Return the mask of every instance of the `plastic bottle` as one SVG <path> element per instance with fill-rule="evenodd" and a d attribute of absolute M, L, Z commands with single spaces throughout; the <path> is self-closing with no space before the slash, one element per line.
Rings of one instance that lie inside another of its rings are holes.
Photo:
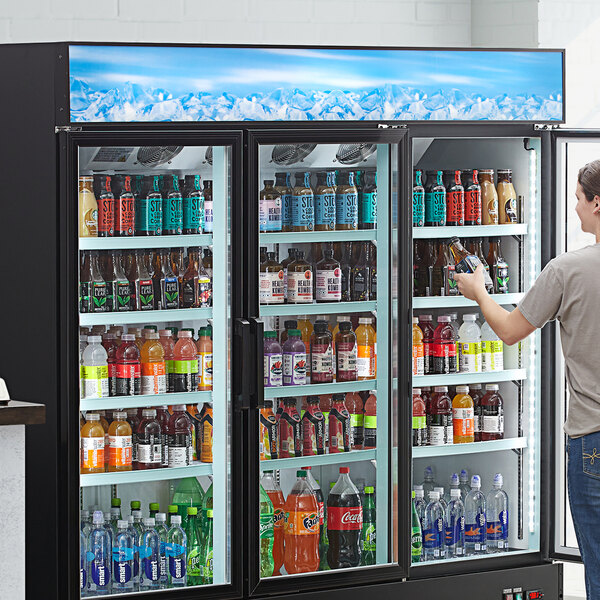
<path fill-rule="evenodd" d="M 446 315 L 442 315 L 438 317 L 438 324 L 434 332 L 433 357 L 433 365 L 434 373 L 439 374 L 455 373 L 457 371 L 456 340 L 454 330 L 450 324 L 451 320 L 450 316 Z"/>
<path fill-rule="evenodd" d="M 277 459 L 279 447 L 278 434 L 278 427 L 277 420 L 273 411 L 273 401 L 269 400 L 265 400 L 264 407 L 260 409 L 259 426 L 260 460 L 264 460 Z"/>
<path fill-rule="evenodd" d="M 163 347 L 159 340 L 159 334 L 151 331 L 146 333 L 146 340 L 141 351 L 141 373 L 142 377 L 141 388 L 142 394 L 146 395 L 155 394 L 162 394 L 167 392 L 166 377 L 165 352 Z"/>
<path fill-rule="evenodd" d="M 100 422 L 100 415 L 97 413 L 87 413 L 86 418 L 86 422 L 80 433 L 80 446 L 81 450 L 80 471 L 82 474 L 95 473 L 100 473 L 105 471 L 105 459 L 104 455 L 105 449 L 105 435 L 104 430 Z"/>
<path fill-rule="evenodd" d="M 473 400 L 474 414 L 474 441 L 477 442 L 481 441 L 481 435 L 483 427 L 483 419 L 481 401 L 483 394 L 481 384 L 471 384 L 469 387 L 469 394 Z"/>
<path fill-rule="evenodd" d="M 273 508 L 273 525 L 274 529 L 273 544 L 273 575 L 281 575 L 280 570 L 283 565 L 284 557 L 284 537 L 285 515 L 284 508 L 285 500 L 281 489 L 273 475 L 273 471 L 264 471 L 261 480 L 261 485 L 271 501 Z"/>
<path fill-rule="evenodd" d="M 306 363 L 307 361 L 306 348 L 301 338 L 301 332 L 297 329 L 292 329 L 288 331 L 288 338 L 283 345 L 282 351 L 283 355 L 283 386 L 304 385 L 306 381 Z"/>
<path fill-rule="evenodd" d="M 162 467 L 162 432 L 160 424 L 156 418 L 156 409 L 142 409 L 142 419 L 138 425 L 137 434 L 137 468 L 140 470 L 157 469 Z"/>
<path fill-rule="evenodd" d="M 181 516 L 176 514 L 171 516 L 171 526 L 168 532 L 167 541 L 168 577 L 168 587 L 173 588 L 179 588 L 187 586 L 187 536 L 181 526 Z"/>
<path fill-rule="evenodd" d="M 484 495 L 481 491 L 481 480 L 479 475 L 474 475 L 471 479 L 471 490 L 467 495 L 465 502 L 465 552 L 466 556 L 485 554 L 487 549 L 486 542 L 486 500 Z"/>
<path fill-rule="evenodd" d="M 455 312 L 447 314 L 450 318 L 450 324 L 452 328 L 454 333 L 456 352 L 456 371 L 458 372 L 460 367 L 459 360 L 460 355 L 459 348 L 459 332 L 460 326 L 458 320 L 458 314 Z"/>
<path fill-rule="evenodd" d="M 184 530 L 187 528 L 187 508 L 191 506 L 195 507 L 198 511 L 202 510 L 205 495 L 199 482 L 195 477 L 189 477 L 181 480 L 178 485 L 175 491 L 171 503 L 177 507 L 176 512 L 182 517 L 182 526 Z"/>
<path fill-rule="evenodd" d="M 160 585 L 161 589 L 166 589 L 168 586 L 168 558 L 167 553 L 168 533 L 168 529 L 166 525 L 166 513 L 157 512 L 154 518 L 156 523 L 155 528 L 158 535 L 160 543 L 160 566 L 159 570 L 160 574 Z"/>
<path fill-rule="evenodd" d="M 450 492 L 450 501 L 446 509 L 446 532 L 445 537 L 446 553 L 446 557 L 450 559 L 464 557 L 465 521 L 465 512 L 464 505 L 461 499 L 461 491 L 457 488 L 452 488 Z"/>
<path fill-rule="evenodd" d="M 311 383 L 332 383 L 334 370 L 333 359 L 332 336 L 325 321 L 317 320 L 315 323 L 313 332 L 311 336 L 310 345 L 311 379 Z"/>
<path fill-rule="evenodd" d="M 290 458 L 302 456 L 303 447 L 302 432 L 302 426 L 299 414 L 296 407 L 296 398 L 285 398 L 283 401 L 283 411 L 279 419 L 279 432 L 280 454 L 280 458 Z"/>
<path fill-rule="evenodd" d="M 368 566 L 376 564 L 376 512 L 374 490 L 374 486 L 365 486 L 364 491 L 363 516 L 363 522 L 361 536 L 361 565 Z"/>
<path fill-rule="evenodd" d="M 197 348 L 198 366 L 198 390 L 203 391 L 207 391 L 212 390 L 213 384 L 213 343 L 210 334 L 209 328 L 205 327 L 199 329 L 198 334 L 198 339 L 196 343 Z"/>
<path fill-rule="evenodd" d="M 192 331 L 180 330 L 177 335 L 178 339 L 174 349 L 173 373 L 174 389 L 175 392 L 189 392 L 196 391 L 198 387 L 197 379 L 198 373 L 197 347 L 193 340 Z"/>
<path fill-rule="evenodd" d="M 436 445 L 453 444 L 452 402 L 448 394 L 448 386 L 436 386 L 429 405 L 428 422 L 428 445 Z"/>
<path fill-rule="evenodd" d="M 141 515 L 141 511 L 132 511 L 132 514 L 127 518 L 128 526 L 128 530 L 132 535 L 134 542 L 134 586 L 137 590 L 139 586 L 139 570 L 140 564 L 139 549 L 141 533 L 141 529 L 140 522 L 141 516 L 136 520 L 134 513 Z"/>
<path fill-rule="evenodd" d="M 496 473 L 494 477 L 493 486 L 486 498 L 486 504 L 487 528 L 486 526 L 487 549 L 488 553 L 503 552 L 509 551 L 509 509 L 508 494 L 502 489 L 503 483 L 503 479 L 502 474 Z"/>
<path fill-rule="evenodd" d="M 338 322 L 334 331 L 335 348 L 334 352 L 336 357 L 336 382 L 356 381 L 358 377 L 357 356 L 358 350 L 356 334 L 352 331 L 352 323 L 347 320 L 342 320 L 342 322 Z"/>
<path fill-rule="evenodd" d="M 312 396 L 307 399 L 307 407 L 301 419 L 303 443 L 303 456 L 320 455 L 325 454 L 325 427 L 324 416 L 319 406 L 319 396 Z"/>
<path fill-rule="evenodd" d="M 412 395 L 412 443 L 414 447 L 427 445 L 427 433 L 426 410 L 425 403 L 422 398 L 420 388 L 413 388 Z"/>
<path fill-rule="evenodd" d="M 377 374 L 377 342 L 376 331 L 372 325 L 373 319 L 369 317 L 361 317 L 359 320 L 359 325 L 356 330 L 356 334 L 358 349 L 357 362 L 358 380 L 375 379 Z"/>
<path fill-rule="evenodd" d="M 447 507 L 447 503 L 444 498 L 444 488 L 440 486 L 436 486 L 435 488 L 434 486 L 434 491 L 438 492 L 439 496 L 439 501 L 441 505 L 445 513 L 445 511 Z"/>
<path fill-rule="evenodd" d="M 423 333 L 418 324 L 420 320 L 416 317 L 412 317 L 412 372 L 413 376 L 420 376 L 425 374 L 424 355 L 424 348 Z"/>
<path fill-rule="evenodd" d="M 352 450 L 362 450 L 364 442 L 364 411 L 363 402 L 360 394 L 356 392 L 347 393 L 345 399 L 345 404 L 350 416 L 350 444 Z"/>
<path fill-rule="evenodd" d="M 191 462 L 192 456 L 191 431 L 191 424 L 187 415 L 185 405 L 175 405 L 167 427 L 168 445 L 168 467 L 188 466 Z"/>
<path fill-rule="evenodd" d="M 284 533 L 284 566 L 288 574 L 302 573 L 317 571 L 319 566 L 319 512 L 317 498 L 306 478 L 306 471 L 300 469 L 297 473 L 297 480 L 286 500 L 284 507 L 286 518 Z"/>
<path fill-rule="evenodd" d="M 116 524 L 116 534 L 114 538 L 112 553 L 112 589 L 113 593 L 124 593 L 136 591 L 137 583 L 134 578 L 134 564 L 135 542 L 134 537 L 128 527 L 127 521 L 119 519 Z"/>
<path fill-rule="evenodd" d="M 135 335 L 129 333 L 122 336 L 122 343 L 118 348 L 115 355 L 116 367 L 116 396 L 138 395 L 141 394 L 141 376 L 140 353 L 139 349 L 136 343 Z"/>
<path fill-rule="evenodd" d="M 159 331 L 159 339 L 164 351 L 165 371 L 167 392 L 174 392 L 174 387 L 173 375 L 174 373 L 174 349 L 175 343 L 172 337 L 171 331 L 167 329 L 163 329 Z"/>
<path fill-rule="evenodd" d="M 192 586 L 195 585 L 202 585 L 203 581 L 202 547 L 201 544 L 201 532 L 197 517 L 198 513 L 197 507 L 193 506 L 187 506 L 187 522 L 185 531 L 187 540 L 187 584 Z"/>
<path fill-rule="evenodd" d="M 482 371 L 481 354 L 481 331 L 477 323 L 477 314 L 465 314 L 463 317 L 463 323 L 460 328 L 458 337 L 459 345 L 459 356 L 460 372 L 477 373 Z"/>
<path fill-rule="evenodd" d="M 350 451 L 351 447 L 351 424 L 350 415 L 345 404 L 345 398 L 344 394 L 333 394 L 333 403 L 331 411 L 329 415 L 329 453 L 338 453 Z"/>
<path fill-rule="evenodd" d="M 460 483 L 459 487 L 461 491 L 461 499 L 465 502 L 467 494 L 471 491 L 469 480 L 469 475 L 467 470 L 462 469 L 460 473 L 459 478 Z"/>
<path fill-rule="evenodd" d="M 480 402 L 482 426 L 481 437 L 481 441 L 486 441 L 504 439 L 504 410 L 502 397 L 499 393 L 499 388 L 498 384 L 487 384 L 485 393 Z"/>
<path fill-rule="evenodd" d="M 439 492 L 431 491 L 429 494 L 429 502 L 425 510 L 423 522 L 423 556 L 425 561 L 436 560 L 442 559 L 444 555 L 445 527 L 445 521 L 444 512 L 439 500 Z"/>
<path fill-rule="evenodd" d="M 81 397 L 85 399 L 88 398 L 100 398 L 109 396 L 108 361 L 108 357 L 106 349 L 102 345 L 102 337 L 92 335 L 87 338 L 88 344 L 84 350 L 82 355 L 81 378 Z"/>
<path fill-rule="evenodd" d="M 364 434 L 363 449 L 374 449 L 377 445 L 377 408 L 376 404 L 377 400 L 375 393 L 371 392 L 367 398 L 364 405 Z"/>
<path fill-rule="evenodd" d="M 132 470 L 132 460 L 133 456 L 132 441 L 132 432 L 130 424 L 126 420 L 127 416 L 126 412 L 117 411 L 113 415 L 113 420 L 109 427 L 108 433 L 109 435 L 109 452 L 108 471 L 113 472 Z"/>
<path fill-rule="evenodd" d="M 432 315 L 428 314 L 424 314 L 418 316 L 418 323 L 423 335 L 423 373 L 426 375 L 434 373 L 433 360 L 434 329 L 432 325 Z"/>
<path fill-rule="evenodd" d="M 93 526 L 88 539 L 87 548 L 88 548 L 87 561 L 88 573 L 87 571 L 88 590 L 92 596 L 102 596 L 109 595 L 111 591 L 112 542 L 110 534 L 104 526 L 104 517 L 102 511 L 95 511 L 93 517 Z"/>
<path fill-rule="evenodd" d="M 277 335 L 276 331 L 264 331 L 264 387 L 277 387 L 282 385 L 283 381 L 283 359 L 281 347 L 277 340 Z"/>
<path fill-rule="evenodd" d="M 474 442 L 474 412 L 473 401 L 469 393 L 469 387 L 460 385 L 456 389 L 457 392 L 452 402 L 453 441 L 454 444 Z"/>
<path fill-rule="evenodd" d="M 213 580 L 213 510 L 209 509 L 207 512 L 201 535 L 202 535 L 201 543 L 202 547 L 202 558 L 203 584 L 212 584 Z"/>
<path fill-rule="evenodd" d="M 433 491 L 436 486 L 436 483 L 434 478 L 433 469 L 431 466 L 427 466 L 424 471 L 424 477 L 422 485 L 424 492 L 424 496 L 429 499 L 429 492 Z"/>
<path fill-rule="evenodd" d="M 417 508 L 416 491 L 412 491 L 411 514 L 411 561 L 413 564 L 421 562 L 423 549 L 422 546 L 422 537 L 421 520 L 419 516 L 419 509 Z M 422 495 L 421 493 L 419 501 L 423 503 Z"/>
<path fill-rule="evenodd" d="M 497 371 L 501 371 L 504 369 L 503 350 L 503 343 L 486 321 L 483 325 L 481 329 L 482 363 L 482 371 L 486 372 Z"/>
<path fill-rule="evenodd" d="M 457 473 L 453 473 L 449 480 L 450 485 L 444 497 L 447 505 L 451 500 L 451 492 L 454 488 L 461 492 L 461 500 L 462 498 L 462 492 L 460 489 L 459 480 L 459 476 Z"/>

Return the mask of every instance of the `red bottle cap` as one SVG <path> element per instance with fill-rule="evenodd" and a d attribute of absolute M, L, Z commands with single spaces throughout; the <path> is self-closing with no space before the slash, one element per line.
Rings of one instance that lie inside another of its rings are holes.
<path fill-rule="evenodd" d="M 339 469 L 339 473 L 341 474 L 345 474 L 349 473 L 349 467 L 340 467 Z"/>

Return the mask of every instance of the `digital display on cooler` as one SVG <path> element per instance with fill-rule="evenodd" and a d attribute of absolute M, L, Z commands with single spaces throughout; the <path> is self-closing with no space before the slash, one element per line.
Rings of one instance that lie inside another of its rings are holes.
<path fill-rule="evenodd" d="M 527 591 L 527 600 L 539 600 L 543 599 L 543 592 L 540 590 L 535 590 L 531 591 Z"/>

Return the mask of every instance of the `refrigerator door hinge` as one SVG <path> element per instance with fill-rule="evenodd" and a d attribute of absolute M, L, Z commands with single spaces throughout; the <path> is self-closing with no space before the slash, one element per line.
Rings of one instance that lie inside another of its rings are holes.
<path fill-rule="evenodd" d="M 404 129 L 408 128 L 406 124 L 391 125 L 385 124 L 381 124 L 381 123 L 377 125 L 378 129 L 386 129 L 390 128 L 395 129 L 402 128 L 400 129 Z"/>
<path fill-rule="evenodd" d="M 62 133 L 81 132 L 83 127 L 79 126 L 73 126 L 67 125 L 65 126 L 55 126 L 55 133 Z"/>
<path fill-rule="evenodd" d="M 534 124 L 534 130 L 536 131 L 551 130 L 555 130 L 559 128 L 559 124 Z"/>

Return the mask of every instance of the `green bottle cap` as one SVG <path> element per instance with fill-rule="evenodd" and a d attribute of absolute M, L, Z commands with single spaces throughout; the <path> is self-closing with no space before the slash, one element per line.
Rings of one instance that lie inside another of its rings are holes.
<path fill-rule="evenodd" d="M 330 489 L 331 489 L 335 486 L 336 482 L 335 481 L 331 481 L 333 482 L 330 482 Z"/>
<path fill-rule="evenodd" d="M 262 472 L 266 474 L 267 473 L 272 474 L 273 472 L 273 470 L 265 470 Z"/>
<path fill-rule="evenodd" d="M 187 512 L 188 516 L 192 516 L 197 515 L 197 507 L 194 507 L 192 506 L 187 508 Z"/>
<path fill-rule="evenodd" d="M 267 338 L 277 338 L 277 332 L 273 331 L 265 331 L 264 333 L 264 337 Z"/>
<path fill-rule="evenodd" d="M 212 509 L 208 509 L 207 512 L 207 517 L 210 519 L 214 518 L 213 517 L 213 511 Z"/>
<path fill-rule="evenodd" d="M 160 506 L 159 503 L 154 502 L 149 504 L 149 510 L 152 511 L 158 511 L 160 510 Z"/>
<path fill-rule="evenodd" d="M 307 475 L 306 471 L 304 470 L 300 470 L 298 471 L 297 472 L 297 477 L 306 477 Z"/>
<path fill-rule="evenodd" d="M 136 500 L 132 500 L 130 506 L 131 506 L 131 510 L 140 510 L 141 508 L 141 502 Z"/>
<path fill-rule="evenodd" d="M 121 499 L 119 498 L 112 498 L 111 501 L 111 507 L 121 507 Z"/>
<path fill-rule="evenodd" d="M 415 491 L 412 491 L 412 495 L 411 493 L 413 500 L 415 497 Z"/>
<path fill-rule="evenodd" d="M 144 328 L 146 329 L 150 329 L 156 332 L 158 331 L 158 327 L 155 325 L 145 325 Z"/>
<path fill-rule="evenodd" d="M 372 486 L 366 486 L 364 489 L 365 493 L 370 494 L 374 493 L 374 487 Z"/>
<path fill-rule="evenodd" d="M 169 504 L 168 509 L 169 514 L 176 514 L 178 513 L 178 509 L 177 505 L 170 505 Z"/>

